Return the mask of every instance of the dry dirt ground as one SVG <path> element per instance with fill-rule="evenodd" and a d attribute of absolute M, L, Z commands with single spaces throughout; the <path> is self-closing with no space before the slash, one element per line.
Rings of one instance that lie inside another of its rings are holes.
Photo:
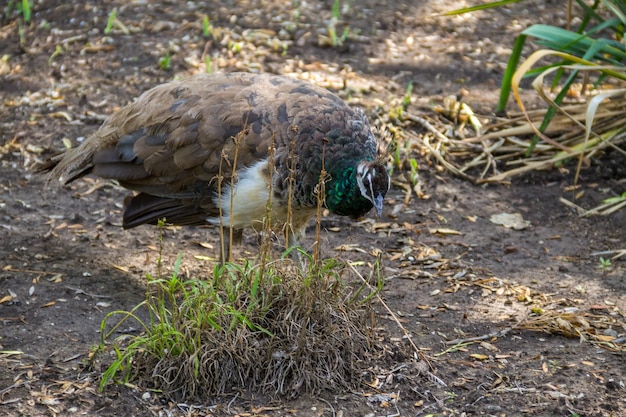
<path fill-rule="evenodd" d="M 98 393 L 98 373 L 84 367 L 92 347 L 99 342 L 100 322 L 109 311 L 132 308 L 144 298 L 145 273 L 154 272 L 156 232 L 147 227 L 124 232 L 120 226 L 120 209 L 125 191 L 93 178 L 73 184 L 70 189 L 44 191 L 44 179 L 30 171 L 34 162 L 95 130 L 103 118 L 150 87 L 175 77 L 203 71 L 207 53 L 213 70 L 243 70 L 293 74 L 328 87 L 375 117 L 403 97 L 408 81 L 414 82 L 412 112 L 433 116 L 432 106 L 448 94 L 461 95 L 479 113 L 489 117 L 496 101 L 501 74 L 515 34 L 531 23 L 562 24 L 566 7 L 558 1 L 527 1 L 501 10 L 456 17 L 434 17 L 446 1 L 344 1 L 339 33 L 347 23 L 351 34 L 341 47 L 321 46 L 333 2 L 225 1 L 85 1 L 35 0 L 32 21 L 21 33 L 16 16 L 3 17 L 0 38 L 0 132 L 2 189 L 0 199 L 0 414 L 14 416 L 100 415 L 107 416 L 259 415 L 362 416 L 484 415 L 489 416 L 626 416 L 626 365 L 624 359 L 626 296 L 626 262 L 618 259 L 601 269 L 598 252 L 625 248 L 626 210 L 609 217 L 580 218 L 558 198 L 574 199 L 572 170 L 543 172 L 514 179 L 512 185 L 477 186 L 444 173 L 426 156 L 420 159 L 421 188 L 428 198 L 405 201 L 402 189 L 393 187 L 382 219 L 354 223 L 339 218 L 324 219 L 324 255 L 372 263 L 375 250 L 383 250 L 386 282 L 382 296 L 421 350 L 430 357 L 435 374 L 446 386 L 417 373 L 406 337 L 384 309 L 379 307 L 379 325 L 389 352 L 385 362 L 371 365 L 380 377 L 357 392 L 329 392 L 286 402 L 271 402 L 247 396 L 212 399 L 205 403 L 181 404 L 141 387 L 110 387 Z M 584 169 L 577 204 L 589 207 L 626 189 L 626 162 L 610 155 Z M 180 251 L 190 275 L 202 277 L 213 265 L 196 257 L 216 255 L 197 243 L 217 244 L 217 234 L 209 229 L 168 229 L 165 241 L 165 258 L 171 264 Z M 495 213 L 520 213 L 531 225 L 523 230 L 507 229 L 488 220 Z M 202 38 L 202 16 L 209 15 L 217 42 Z M 116 8 L 119 22 L 107 36 L 103 34 L 109 13 Z M 254 236 L 248 236 L 241 254 L 255 254 Z M 171 53 L 171 69 L 160 69 L 159 60 Z M 408 134 L 419 137 L 420 129 L 410 126 Z M 351 251 L 334 250 L 345 243 Z"/>

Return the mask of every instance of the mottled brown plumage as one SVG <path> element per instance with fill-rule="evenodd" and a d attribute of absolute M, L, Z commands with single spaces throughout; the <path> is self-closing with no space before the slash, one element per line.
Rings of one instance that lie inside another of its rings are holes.
<path fill-rule="evenodd" d="M 182 81 L 160 85 L 150 90 L 106 120 L 100 129 L 79 146 L 51 159 L 41 169 L 50 171 L 49 179 L 66 184 L 89 173 L 118 181 L 123 187 L 139 192 L 126 205 L 123 217 L 123 227 L 129 228 L 144 224 L 154 224 L 164 216 L 169 223 L 181 225 L 211 224 L 234 228 L 236 236 L 245 227 L 261 228 L 268 201 L 272 197 L 272 222 L 280 227 L 289 220 L 292 239 L 297 240 L 315 211 L 322 161 L 327 174 L 325 204 L 334 213 L 356 217 L 364 215 L 374 204 L 380 214 L 383 198 L 389 187 L 389 177 L 379 157 L 377 142 L 363 113 L 346 105 L 338 96 L 326 90 L 292 78 L 262 74 L 232 73 L 226 74 L 198 75 Z M 267 159 L 272 145 L 274 154 L 273 163 Z M 233 193 L 230 189 L 231 181 L 236 185 Z M 292 207 L 288 219 L 288 201 Z"/>

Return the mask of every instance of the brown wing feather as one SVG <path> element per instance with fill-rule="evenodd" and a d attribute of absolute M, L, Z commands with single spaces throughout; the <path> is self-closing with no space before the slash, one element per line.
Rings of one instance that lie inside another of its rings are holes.
<path fill-rule="evenodd" d="M 188 202 L 174 199 L 159 197 L 142 192 L 125 201 L 125 210 L 123 218 L 123 229 L 129 229 L 144 224 L 149 224 L 156 225 L 160 219 L 164 219 L 169 223 L 183 226 L 207 224 L 205 220 L 206 215 L 218 216 L 218 212 L 211 210 L 209 211 L 191 201 Z M 205 216 L 199 216 L 199 213 L 204 213 Z"/>

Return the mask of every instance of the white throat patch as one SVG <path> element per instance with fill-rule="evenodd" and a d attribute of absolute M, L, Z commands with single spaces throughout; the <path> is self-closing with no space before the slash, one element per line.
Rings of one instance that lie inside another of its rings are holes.
<path fill-rule="evenodd" d="M 374 200 L 373 183 L 373 179 L 375 176 L 375 169 L 368 169 L 365 162 L 361 162 L 357 168 L 357 183 L 362 196 L 374 204 L 375 204 Z"/>

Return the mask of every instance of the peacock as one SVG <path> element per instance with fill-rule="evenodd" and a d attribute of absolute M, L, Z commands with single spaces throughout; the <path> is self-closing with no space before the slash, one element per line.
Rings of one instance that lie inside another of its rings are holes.
<path fill-rule="evenodd" d="M 331 213 L 358 218 L 374 208 L 380 217 L 384 198 L 392 183 L 386 169 L 382 147 L 375 136 L 363 111 L 349 106 L 335 94 L 318 86 L 286 76 L 245 73 L 215 73 L 198 75 L 154 87 L 110 116 L 99 129 L 78 146 L 52 157 L 41 165 L 40 170 L 49 172 L 48 183 L 67 184 L 88 174 L 115 181 L 135 194 L 125 201 L 122 224 L 126 230 L 144 224 L 156 224 L 163 218 L 172 225 L 214 225 L 224 228 L 226 240 L 220 254 L 222 262 L 231 259 L 230 245 L 240 243 L 243 229 L 262 230 L 266 218 L 274 230 L 286 230 L 289 245 L 297 245 L 303 237 L 307 223 L 316 213 L 319 199 Z"/>

